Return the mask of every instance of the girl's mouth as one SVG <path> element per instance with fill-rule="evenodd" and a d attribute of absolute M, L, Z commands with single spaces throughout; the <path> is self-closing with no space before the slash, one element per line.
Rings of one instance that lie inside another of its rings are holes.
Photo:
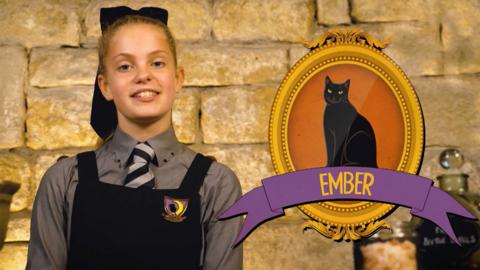
<path fill-rule="evenodd" d="M 136 93 L 131 97 L 152 97 L 158 95 L 159 93 L 155 91 L 148 90 L 146 91 L 141 91 L 137 93 Z"/>
<path fill-rule="evenodd" d="M 145 90 L 141 90 L 133 94 L 131 97 L 138 101 L 143 102 L 149 102 L 155 99 L 159 94 L 160 93 L 154 90 L 146 89 Z"/>

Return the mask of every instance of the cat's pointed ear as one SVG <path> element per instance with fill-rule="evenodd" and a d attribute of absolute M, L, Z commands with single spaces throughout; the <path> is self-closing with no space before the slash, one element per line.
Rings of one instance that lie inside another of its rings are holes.
<path fill-rule="evenodd" d="M 328 77 L 330 76 L 326 76 L 326 84 L 331 84 L 332 82 L 330 78 Z"/>
<path fill-rule="evenodd" d="M 348 80 L 344 82 L 345 87 L 348 89 L 349 88 L 350 80 L 349 78 Z"/>

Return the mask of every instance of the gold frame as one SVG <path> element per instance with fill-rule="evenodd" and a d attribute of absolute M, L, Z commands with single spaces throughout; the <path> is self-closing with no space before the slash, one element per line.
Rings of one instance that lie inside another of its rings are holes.
<path fill-rule="evenodd" d="M 312 43 L 304 43 L 311 51 L 301 58 L 290 70 L 279 87 L 272 106 L 269 128 L 269 140 L 271 156 L 276 174 L 288 173 L 295 170 L 289 153 L 287 128 L 292 107 L 297 95 L 307 81 L 323 69 L 340 64 L 351 64 L 360 66 L 373 72 L 383 79 L 395 96 L 401 111 L 404 124 L 404 146 L 401 161 L 396 170 L 416 175 L 420 167 L 424 148 L 424 125 L 421 107 L 412 85 L 405 74 L 395 62 L 380 50 L 388 45 L 376 39 L 368 34 L 357 29 L 336 29 L 326 33 Z M 338 240 L 358 239 L 371 234 L 380 228 L 389 226 L 381 218 L 394 209 L 395 205 L 362 201 L 346 205 L 333 202 L 325 202 L 315 203 L 298 206 L 300 210 L 313 220 L 308 221 L 303 227 L 315 229 L 326 236 Z"/>

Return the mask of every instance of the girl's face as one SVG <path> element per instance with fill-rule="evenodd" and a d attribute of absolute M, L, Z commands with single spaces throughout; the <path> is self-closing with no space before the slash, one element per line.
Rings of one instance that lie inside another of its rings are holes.
<path fill-rule="evenodd" d="M 98 82 L 103 94 L 107 100 L 113 100 L 115 104 L 120 127 L 137 126 L 143 126 L 153 124 L 170 125 L 171 111 L 176 94 L 181 90 L 184 76 L 183 69 L 176 67 L 173 54 L 168 44 L 167 39 L 162 29 L 153 25 L 142 23 L 122 25 L 111 38 L 105 59 L 105 74 L 98 75 Z"/>

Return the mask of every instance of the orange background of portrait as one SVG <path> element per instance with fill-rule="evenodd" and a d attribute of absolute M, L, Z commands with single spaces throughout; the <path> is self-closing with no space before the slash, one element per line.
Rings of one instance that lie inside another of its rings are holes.
<path fill-rule="evenodd" d="M 375 73 L 361 66 L 350 64 L 340 64 L 324 69 L 308 80 L 295 99 L 288 122 L 288 145 L 290 154 L 295 170 L 326 166 L 327 157 L 323 125 L 323 115 L 325 107 L 324 95 L 325 79 L 327 74 L 334 83 L 342 83 L 350 78 L 349 99 L 358 112 L 364 116 L 371 124 L 375 133 L 377 149 L 377 164 L 379 168 L 396 169 L 401 161 L 404 143 L 404 129 L 403 120 L 400 108 L 394 94 L 387 84 Z"/>

